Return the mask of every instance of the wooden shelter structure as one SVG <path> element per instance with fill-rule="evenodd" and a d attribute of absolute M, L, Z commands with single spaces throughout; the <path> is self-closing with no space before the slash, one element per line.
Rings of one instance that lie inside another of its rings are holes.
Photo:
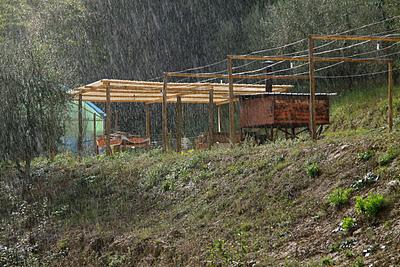
<path fill-rule="evenodd" d="M 214 132 L 214 105 L 219 109 L 221 105 L 229 103 L 230 99 L 230 85 L 225 83 L 181 83 L 155 82 L 124 80 L 113 80 L 105 79 L 74 89 L 71 93 L 74 99 L 81 103 L 84 101 L 88 101 L 100 103 L 105 103 L 106 108 L 106 121 L 105 132 L 107 153 L 111 154 L 110 140 L 111 122 L 111 103 L 145 103 L 146 125 L 146 137 L 150 137 L 151 133 L 151 116 L 149 106 L 152 104 L 162 104 L 163 137 L 163 147 L 165 151 L 168 146 L 168 121 L 167 104 L 176 104 L 176 128 L 177 150 L 181 151 L 182 125 L 182 104 L 186 103 L 191 104 L 209 104 L 209 135 L 210 145 L 212 145 L 212 139 Z M 233 84 L 234 101 L 239 101 L 239 96 L 255 94 L 265 92 L 265 85 L 239 84 Z M 286 92 L 294 86 L 291 85 L 273 85 L 273 92 Z M 221 129 L 221 113 L 218 109 L 218 128 Z M 81 130 L 79 135 L 82 135 Z M 81 147 L 78 143 L 78 148 Z"/>

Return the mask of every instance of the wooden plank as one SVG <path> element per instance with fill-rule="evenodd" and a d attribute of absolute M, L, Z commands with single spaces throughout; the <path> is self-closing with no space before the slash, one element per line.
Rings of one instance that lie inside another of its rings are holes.
<path fill-rule="evenodd" d="M 93 114 L 93 143 L 94 151 L 95 155 L 98 155 L 99 153 L 97 145 L 97 120 L 96 116 L 97 116 L 95 112 Z"/>
<path fill-rule="evenodd" d="M 316 87 L 315 72 L 314 51 L 314 41 L 310 36 L 309 39 L 309 43 L 308 41 L 309 51 L 309 71 L 310 93 L 310 102 L 309 106 L 310 110 L 310 128 L 311 138 L 315 141 L 317 137 L 316 132 L 316 113 L 315 104 L 316 106 L 315 99 Z"/>
<path fill-rule="evenodd" d="M 177 97 L 176 108 L 176 150 L 179 154 L 182 150 L 182 104 L 181 97 L 179 96 Z"/>
<path fill-rule="evenodd" d="M 311 35 L 312 40 L 327 40 L 327 41 L 331 40 L 360 41 L 375 41 L 394 42 L 400 42 L 400 38 L 398 37 L 390 37 L 370 36 L 361 36 L 341 35 Z"/>
<path fill-rule="evenodd" d="M 209 118 L 208 144 L 210 150 L 214 143 L 214 99 L 213 90 L 210 90 L 209 93 L 209 105 L 208 109 L 209 113 Z"/>
<path fill-rule="evenodd" d="M 393 128 L 393 64 L 394 63 L 390 62 L 388 64 L 388 126 L 389 132 L 391 132 Z"/>
<path fill-rule="evenodd" d="M 77 147 L 78 155 L 81 156 L 82 156 L 83 146 L 83 115 L 82 100 L 82 96 L 83 95 L 79 94 L 78 107 L 78 136 Z"/>
<path fill-rule="evenodd" d="M 167 103 L 167 94 L 168 80 L 168 76 L 166 75 L 164 75 L 163 89 L 162 92 L 162 135 L 163 147 L 163 151 L 166 152 L 168 148 L 168 141 L 169 143 L 168 136 L 168 122 Z"/>
<path fill-rule="evenodd" d="M 234 101 L 235 95 L 234 97 L 233 77 L 233 60 L 230 58 L 228 58 L 227 61 L 228 74 L 229 90 L 229 135 L 231 143 L 235 143 L 236 138 L 235 137 L 235 122 L 234 113 L 235 115 L 234 106 Z"/>
<path fill-rule="evenodd" d="M 111 104 L 110 89 L 110 85 L 108 82 L 104 82 L 107 89 L 106 94 L 106 124 L 105 128 L 106 142 L 106 151 L 107 155 L 112 155 L 110 135 L 111 133 Z"/>
<path fill-rule="evenodd" d="M 150 104 L 144 104 L 145 111 L 146 129 L 146 138 L 151 138 L 151 117 Z"/>

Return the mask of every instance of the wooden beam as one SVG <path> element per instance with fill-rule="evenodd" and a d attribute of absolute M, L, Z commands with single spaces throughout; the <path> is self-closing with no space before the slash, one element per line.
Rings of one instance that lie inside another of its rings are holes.
<path fill-rule="evenodd" d="M 400 38 L 398 37 L 390 37 L 370 36 L 360 36 L 340 35 L 311 35 L 310 38 L 314 40 L 335 40 L 354 41 L 374 41 L 393 42 L 400 42 Z"/>
<path fill-rule="evenodd" d="M 214 143 L 214 97 L 212 88 L 209 92 L 209 105 L 208 109 L 209 113 L 209 123 L 208 144 L 210 150 Z"/>
<path fill-rule="evenodd" d="M 163 87 L 162 94 L 162 133 L 163 147 L 163 151 L 166 152 L 168 148 L 168 141 L 169 143 L 168 136 L 168 119 L 167 100 L 167 94 L 168 80 L 168 76 L 166 75 L 164 75 Z"/>
<path fill-rule="evenodd" d="M 182 150 L 182 104 L 181 97 L 179 96 L 177 97 L 176 108 L 176 150 L 179 154 Z"/>
<path fill-rule="evenodd" d="M 315 105 L 316 105 L 315 101 L 316 85 L 315 72 L 314 51 L 314 41 L 310 36 L 309 39 L 309 43 L 308 41 L 309 51 L 309 71 L 310 93 L 310 98 L 309 102 L 310 114 L 310 128 L 311 138 L 315 141 L 317 137 L 316 134 L 316 109 Z"/>
<path fill-rule="evenodd" d="M 234 114 L 235 116 L 234 107 L 234 101 L 235 95 L 234 97 L 233 77 L 233 60 L 230 58 L 228 58 L 227 61 L 228 74 L 229 90 L 229 132 L 230 140 L 232 144 L 235 143 L 235 119 Z"/>
<path fill-rule="evenodd" d="M 362 63 L 379 63 L 386 64 L 390 59 L 365 58 L 339 57 L 314 57 L 314 62 L 339 62 Z M 309 57 L 301 57 L 279 56 L 260 56 L 232 55 L 231 58 L 235 60 L 243 60 L 266 61 L 298 61 L 305 62 L 309 61 Z M 283 75 L 279 75 L 279 77 L 284 77 Z M 233 76 L 236 77 L 236 75 Z"/>
<path fill-rule="evenodd" d="M 303 75 L 234 75 L 233 73 L 230 75 L 207 73 L 168 73 L 168 77 L 194 78 L 209 78 L 234 79 L 242 79 L 240 80 L 247 79 L 273 79 L 294 80 L 307 80 L 309 76 Z"/>
<path fill-rule="evenodd" d="M 108 82 L 104 82 L 105 85 L 107 89 L 106 94 L 106 124 L 105 128 L 106 142 L 106 151 L 107 155 L 111 155 L 112 154 L 111 145 L 111 121 L 111 106 L 110 87 L 110 83 Z"/>
<path fill-rule="evenodd" d="M 93 143 L 94 151 L 95 155 L 98 155 L 99 153 L 97 145 L 97 125 L 96 116 L 97 116 L 95 112 L 93 112 Z"/>
<path fill-rule="evenodd" d="M 151 117 L 150 104 L 146 104 L 145 102 L 144 106 L 145 110 L 146 130 L 146 138 L 151 138 Z"/>
<path fill-rule="evenodd" d="M 393 64 L 394 63 L 390 62 L 388 64 L 388 126 L 389 132 L 391 132 L 393 128 Z"/>
<path fill-rule="evenodd" d="M 78 107 L 78 134 L 77 147 L 78 155 L 81 156 L 82 156 L 83 146 L 83 117 L 82 98 L 82 94 L 79 94 Z"/>

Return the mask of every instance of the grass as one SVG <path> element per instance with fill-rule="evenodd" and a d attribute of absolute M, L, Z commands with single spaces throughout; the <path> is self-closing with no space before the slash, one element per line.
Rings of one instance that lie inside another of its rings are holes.
<path fill-rule="evenodd" d="M 383 189 L 387 176 L 398 177 L 400 173 L 390 149 L 399 146 L 397 133 L 387 134 L 378 129 L 364 130 L 369 124 L 363 120 L 357 121 L 366 112 L 353 105 L 349 98 L 348 104 L 341 98 L 333 106 L 333 126 L 342 132 L 331 132 L 317 143 L 309 140 L 281 140 L 261 146 L 244 145 L 231 148 L 215 148 L 205 151 L 192 151 L 181 153 L 162 153 L 158 150 L 136 153 L 122 153 L 109 157 L 89 157 L 79 160 L 70 154 L 59 155 L 52 161 L 37 158 L 33 167 L 35 179 L 28 196 L 23 195 L 19 186 L 21 182 L 10 167 L 0 167 L 0 215 L 5 219 L 0 221 L 0 244 L 11 248 L 10 252 L 0 251 L 0 265 L 18 266 L 22 263 L 40 262 L 43 266 L 62 266 L 66 263 L 72 266 L 129 266 L 133 262 L 151 266 L 192 266 L 241 264 L 245 266 L 256 262 L 263 266 L 285 265 L 292 266 L 353 265 L 356 255 L 338 257 L 328 254 L 349 249 L 353 243 L 341 240 L 332 231 L 342 219 L 342 229 L 352 229 L 354 225 L 353 217 L 342 217 L 354 213 L 353 206 L 347 205 L 353 192 L 344 186 L 352 184 L 354 177 L 364 177 L 366 170 L 377 172 L 381 155 L 391 155 L 385 167 L 387 175 L 377 182 L 356 191 Z M 356 202 L 356 209 L 363 215 L 379 213 L 384 207 L 378 197 L 366 197 Z M 377 227 L 376 231 L 368 234 L 361 232 L 357 239 L 359 246 L 382 235 L 395 239 L 392 227 Z M 354 121 L 345 121 L 350 117 L 342 117 L 347 107 L 356 116 Z M 342 209 L 333 211 L 325 205 L 327 195 L 329 204 Z M 393 214 L 384 219 L 394 225 L 397 221 Z M 21 262 L 9 264 L 17 254 Z M 383 114 L 381 102 L 374 108 Z M 333 244 L 330 252 L 319 248 L 327 248 L 327 244 Z M 374 97 L 366 96 L 365 100 L 371 104 Z M 374 112 L 372 121 L 381 121 Z M 340 183 L 343 187 L 335 188 Z"/>
<path fill-rule="evenodd" d="M 328 201 L 330 205 L 338 208 L 343 206 L 349 202 L 351 195 L 353 191 L 351 188 L 345 189 L 347 188 L 336 188 L 330 193 L 328 197 Z"/>
<path fill-rule="evenodd" d="M 380 212 L 386 207 L 387 203 L 387 201 L 383 195 L 377 194 L 371 194 L 364 198 L 360 197 L 356 197 L 356 201 L 355 208 L 357 213 L 368 216 L 368 217 L 372 218 L 377 216 L 379 212 Z"/>

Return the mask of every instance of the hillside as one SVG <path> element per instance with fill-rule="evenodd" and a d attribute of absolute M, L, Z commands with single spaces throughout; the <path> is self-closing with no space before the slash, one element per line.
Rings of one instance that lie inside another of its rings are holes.
<path fill-rule="evenodd" d="M 34 164 L 32 183 L 24 186 L 13 167 L 2 165 L 0 191 L 0 266 L 280 266 L 398 266 L 400 259 L 400 156 L 398 130 L 389 135 L 382 129 L 352 131 L 335 131 L 340 129 L 338 119 L 346 104 L 343 96 L 333 106 L 333 123 L 327 135 L 316 143 L 306 140 L 282 140 L 256 147 L 248 143 L 232 148 L 214 148 L 209 151 L 191 151 L 180 154 L 172 153 L 164 154 L 157 150 L 147 152 L 123 153 L 110 157 L 85 158 L 80 161 L 71 155 L 59 155 L 52 161 L 37 159 Z M 356 198 L 364 197 L 379 194 L 384 199 L 375 198 L 371 207 Z M 363 114 L 363 109 L 353 105 L 352 114 Z M 351 129 L 363 129 L 364 122 Z M 372 109 L 381 110 L 381 105 L 374 105 Z M 378 116 L 368 121 L 379 121 Z M 370 104 L 378 100 L 371 97 Z M 344 119 L 341 125 L 348 125 Z"/>

